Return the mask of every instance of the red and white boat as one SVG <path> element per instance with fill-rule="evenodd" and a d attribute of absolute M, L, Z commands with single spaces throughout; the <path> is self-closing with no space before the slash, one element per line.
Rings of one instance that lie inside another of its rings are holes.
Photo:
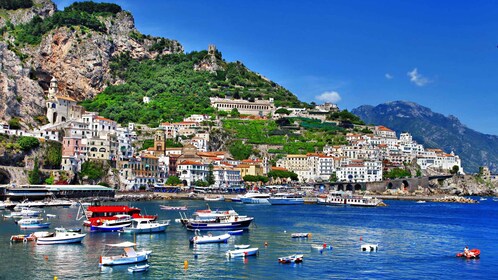
<path fill-rule="evenodd" d="M 478 249 L 470 249 L 466 255 L 464 252 L 457 253 L 456 256 L 459 257 L 463 257 L 469 259 L 479 258 L 480 256 L 480 250 Z"/>
<path fill-rule="evenodd" d="M 133 219 L 137 218 L 148 219 L 152 221 L 157 220 L 157 215 L 140 215 L 141 210 L 139 208 L 122 205 L 106 205 L 104 206 L 100 205 L 98 206 L 89 206 L 85 209 L 83 208 L 86 219 L 84 222 L 84 226 L 100 226 L 106 223 L 112 222 L 119 219 L 125 215 L 129 215 Z"/>

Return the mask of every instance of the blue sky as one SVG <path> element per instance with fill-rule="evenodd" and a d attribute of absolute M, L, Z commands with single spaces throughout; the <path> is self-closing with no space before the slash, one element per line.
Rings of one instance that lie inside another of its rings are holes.
<path fill-rule="evenodd" d="M 326 0 L 304 1 L 284 0 L 268 1 L 257 0 L 245 1 L 223 0 L 219 1 L 177 0 L 136 1 L 106 1 L 116 3 L 134 14 L 137 29 L 142 33 L 179 40 L 187 52 L 206 49 L 208 44 L 215 44 L 227 61 L 242 61 L 248 68 L 265 76 L 287 88 L 302 100 L 308 102 L 334 101 L 342 109 L 350 110 L 361 105 L 373 105 L 396 100 L 413 101 L 445 115 L 455 115 L 468 127 L 484 133 L 498 135 L 498 35 L 498 1 L 397 1 L 393 0 L 369 1 L 346 0 L 340 1 Z M 56 0 L 57 8 L 62 9 L 74 1 Z"/>

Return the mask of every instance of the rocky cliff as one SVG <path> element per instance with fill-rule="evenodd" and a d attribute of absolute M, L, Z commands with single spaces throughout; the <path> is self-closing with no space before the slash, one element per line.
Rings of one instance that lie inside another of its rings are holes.
<path fill-rule="evenodd" d="M 106 32 L 97 31 L 81 26 L 64 26 L 56 28 L 44 34 L 40 44 L 19 46 L 15 43 L 15 39 L 10 32 L 4 33 L 3 39 L 0 43 L 0 85 L 1 89 L 0 102 L 0 121 L 6 121 L 14 117 L 18 117 L 27 125 L 36 125 L 35 117 L 44 115 L 44 93 L 48 88 L 49 82 L 52 76 L 59 80 L 59 92 L 79 101 L 93 97 L 105 88 L 107 84 L 113 84 L 123 82 L 109 74 L 111 58 L 122 53 L 129 53 L 131 57 L 137 59 L 154 58 L 162 54 L 183 52 L 183 48 L 177 41 L 156 37 L 142 35 L 136 30 L 132 15 L 124 10 L 114 15 L 106 15 L 98 16 L 99 21 L 105 25 Z M 32 9 L 22 9 L 11 11 L 3 11 L 7 16 L 3 17 L 1 23 L 5 24 L 7 20 L 14 24 L 25 23 L 35 16 L 50 17 L 54 12 L 55 6 L 50 0 L 36 0 Z"/>

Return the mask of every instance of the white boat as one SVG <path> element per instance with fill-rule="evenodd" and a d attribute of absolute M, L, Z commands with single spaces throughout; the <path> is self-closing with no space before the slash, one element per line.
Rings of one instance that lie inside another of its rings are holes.
<path fill-rule="evenodd" d="M 162 210 L 173 211 L 171 210 L 178 211 L 187 211 L 188 209 L 186 205 L 184 206 L 174 206 L 160 205 L 160 207 Z"/>
<path fill-rule="evenodd" d="M 225 217 L 228 216 L 239 216 L 239 214 L 234 210 L 211 210 L 208 205 L 208 209 L 199 210 L 195 211 L 193 215 L 194 219 L 199 220 L 208 220 Z"/>
<path fill-rule="evenodd" d="M 150 257 L 152 251 L 143 250 L 136 252 L 133 247 L 137 245 L 132 242 L 121 242 L 123 243 L 111 244 L 105 244 L 104 252 L 99 261 L 100 266 L 108 266 L 129 264 L 133 264 L 147 261 Z M 112 251 L 116 249 L 121 249 L 125 252 L 118 255 L 110 255 Z"/>
<path fill-rule="evenodd" d="M 128 233 L 153 233 L 164 232 L 169 224 L 171 220 L 159 221 L 150 221 L 150 219 L 142 218 L 136 218 L 131 221 L 131 225 L 128 227 L 123 228 L 123 232 Z"/>
<path fill-rule="evenodd" d="M 289 205 L 304 204 L 304 198 L 300 195 L 289 193 L 278 193 L 268 198 L 268 202 L 273 205 Z"/>
<path fill-rule="evenodd" d="M 326 203 L 328 205 L 332 205 L 343 206 L 348 205 L 352 206 L 373 207 L 379 206 L 384 204 L 382 200 L 374 197 L 366 196 L 354 196 L 349 192 L 343 193 L 345 192 L 334 192 L 327 196 Z"/>
<path fill-rule="evenodd" d="M 45 207 L 46 205 L 46 203 L 42 201 L 31 201 L 25 200 L 22 202 L 17 204 L 13 209 L 18 211 L 24 208 L 35 207 Z"/>
<path fill-rule="evenodd" d="M 27 219 L 21 224 L 19 224 L 20 228 L 23 229 L 33 229 L 48 228 L 50 225 L 51 224 L 47 222 L 43 223 L 42 220 L 38 219 Z"/>
<path fill-rule="evenodd" d="M 213 236 L 210 232 L 206 235 L 201 235 L 199 230 L 195 230 L 195 236 L 191 238 L 190 239 L 190 243 L 196 244 L 215 243 L 226 243 L 229 238 L 230 238 L 230 234 L 214 235 Z"/>
<path fill-rule="evenodd" d="M 226 256 L 231 258 L 238 257 L 245 257 L 255 255 L 257 254 L 259 249 L 257 248 L 247 248 L 245 249 L 229 250 L 226 252 Z"/>
<path fill-rule="evenodd" d="M 91 224 L 90 229 L 94 231 L 118 231 L 122 230 L 126 227 L 130 226 L 132 222 L 132 219 L 130 215 L 124 214 L 119 214 L 114 216 L 117 219 L 109 220 L 105 220 L 99 225 L 92 225 Z"/>
<path fill-rule="evenodd" d="M 50 207 L 59 207 L 57 206 L 68 207 L 76 204 L 75 203 L 75 202 L 70 200 L 58 199 L 51 199 L 45 203 L 45 206 Z"/>
<path fill-rule="evenodd" d="M 235 245 L 233 246 L 237 249 L 246 249 L 250 247 L 251 245 L 244 244 L 238 244 L 240 245 Z"/>
<path fill-rule="evenodd" d="M 25 208 L 20 209 L 20 211 L 12 212 L 11 211 L 11 216 L 14 217 L 32 217 L 40 215 L 42 212 L 42 210 L 33 208 L 23 207 Z"/>
<path fill-rule="evenodd" d="M 75 243 L 81 243 L 86 234 L 84 234 L 73 232 L 68 231 L 64 228 L 56 228 L 54 233 L 53 236 L 47 237 L 41 237 L 37 239 L 37 244 L 40 245 L 66 244 Z"/>
<path fill-rule="evenodd" d="M 139 272 L 143 272 L 148 271 L 148 270 L 150 266 L 149 264 L 146 264 L 142 265 L 137 265 L 130 267 L 128 267 L 128 271 L 132 273 Z"/>
<path fill-rule="evenodd" d="M 308 238 L 312 236 L 312 234 L 310 233 L 292 233 L 291 236 L 291 238 Z"/>
<path fill-rule="evenodd" d="M 360 248 L 361 251 L 364 252 L 374 252 L 378 251 L 378 244 L 362 244 Z"/>
<path fill-rule="evenodd" d="M 249 192 L 244 195 L 240 197 L 241 201 L 246 204 L 267 204 L 269 203 L 268 199 L 270 198 L 270 194 L 265 193 L 253 192 Z"/>
<path fill-rule="evenodd" d="M 36 223 L 40 223 L 44 220 L 41 218 L 26 218 L 28 217 L 20 219 L 16 222 L 18 225 L 31 224 Z"/>
<path fill-rule="evenodd" d="M 224 201 L 225 199 L 226 198 L 222 195 L 214 196 L 208 196 L 208 195 L 204 197 L 204 200 L 207 201 Z"/>
<path fill-rule="evenodd" d="M 46 214 L 46 217 L 49 218 L 55 218 L 58 216 L 54 214 Z"/>
<path fill-rule="evenodd" d="M 426 203 L 426 201 L 424 200 L 420 200 L 416 201 L 416 203 Z"/>
<path fill-rule="evenodd" d="M 294 254 L 296 255 L 292 255 L 284 257 L 278 258 L 279 263 L 284 263 L 282 264 L 291 263 L 299 263 L 303 261 L 303 257 L 305 257 L 301 254 Z"/>

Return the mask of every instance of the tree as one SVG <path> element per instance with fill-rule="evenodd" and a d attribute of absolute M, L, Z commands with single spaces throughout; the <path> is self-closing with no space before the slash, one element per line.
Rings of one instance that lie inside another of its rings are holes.
<path fill-rule="evenodd" d="M 56 169 L 60 167 L 62 159 L 62 146 L 60 143 L 53 141 L 48 141 L 46 145 L 46 150 L 44 156 L 44 164 L 45 168 L 47 168 Z"/>
<path fill-rule="evenodd" d="M 407 170 L 399 168 L 393 168 L 393 169 L 388 172 L 387 171 L 384 175 L 384 178 L 394 179 L 396 178 L 400 178 L 411 177 L 411 173 Z"/>
<path fill-rule="evenodd" d="M 182 183 L 180 179 L 179 178 L 179 177 L 172 175 L 174 176 L 169 176 L 166 182 L 167 185 L 178 185 Z"/>
<path fill-rule="evenodd" d="M 41 182 L 41 178 L 40 173 L 38 159 L 36 156 L 34 160 L 34 165 L 33 170 L 29 172 L 28 176 L 28 180 L 30 184 L 38 184 Z"/>
<path fill-rule="evenodd" d="M 245 175 L 243 178 L 244 181 L 249 182 L 261 182 L 265 183 L 269 181 L 268 177 L 259 175 Z"/>
<path fill-rule="evenodd" d="M 459 170 L 459 166 L 458 165 L 454 165 L 452 168 L 451 170 L 450 168 L 450 174 L 458 174 Z"/>
<path fill-rule="evenodd" d="M 208 184 L 209 185 L 213 185 L 215 182 L 215 180 L 213 172 L 213 165 L 211 164 L 208 165 L 208 171 L 209 169 L 206 180 Z"/>
<path fill-rule="evenodd" d="M 298 180 L 298 175 L 295 173 L 291 171 L 279 170 L 273 170 L 267 173 L 268 177 L 275 178 L 291 178 L 291 180 L 296 181 Z"/>
<path fill-rule="evenodd" d="M 330 177 L 329 180 L 331 182 L 337 182 L 338 180 L 338 176 L 337 178 L 336 172 L 333 172 Z"/>
<path fill-rule="evenodd" d="M 240 116 L 240 114 L 237 108 L 233 108 L 230 113 L 230 116 L 233 118 L 239 118 Z"/>
<path fill-rule="evenodd" d="M 103 163 L 92 161 L 87 161 L 82 164 L 81 169 L 80 176 L 82 177 L 87 176 L 88 179 L 92 180 L 96 180 L 101 178 L 104 177 L 105 173 Z"/>
<path fill-rule="evenodd" d="M 17 118 L 13 118 L 9 120 L 8 123 L 10 129 L 14 129 L 14 130 L 22 128 L 21 127 L 20 120 Z"/>
<path fill-rule="evenodd" d="M 229 146 L 229 150 L 233 157 L 237 160 L 241 160 L 246 159 L 252 154 L 253 150 L 251 145 L 246 145 L 241 142 L 243 141 L 235 141 Z"/>
<path fill-rule="evenodd" d="M 196 186 L 203 187 L 207 187 L 209 185 L 208 182 L 207 182 L 203 180 L 198 180 L 194 182 L 195 187 Z"/>
<path fill-rule="evenodd" d="M 280 108 L 274 112 L 276 113 L 274 114 L 283 114 L 288 115 L 292 112 L 284 108 Z"/>
<path fill-rule="evenodd" d="M 38 139 L 34 137 L 25 136 L 21 136 L 17 141 L 17 142 L 20 146 L 22 150 L 27 151 L 28 151 L 39 146 L 40 143 Z"/>

